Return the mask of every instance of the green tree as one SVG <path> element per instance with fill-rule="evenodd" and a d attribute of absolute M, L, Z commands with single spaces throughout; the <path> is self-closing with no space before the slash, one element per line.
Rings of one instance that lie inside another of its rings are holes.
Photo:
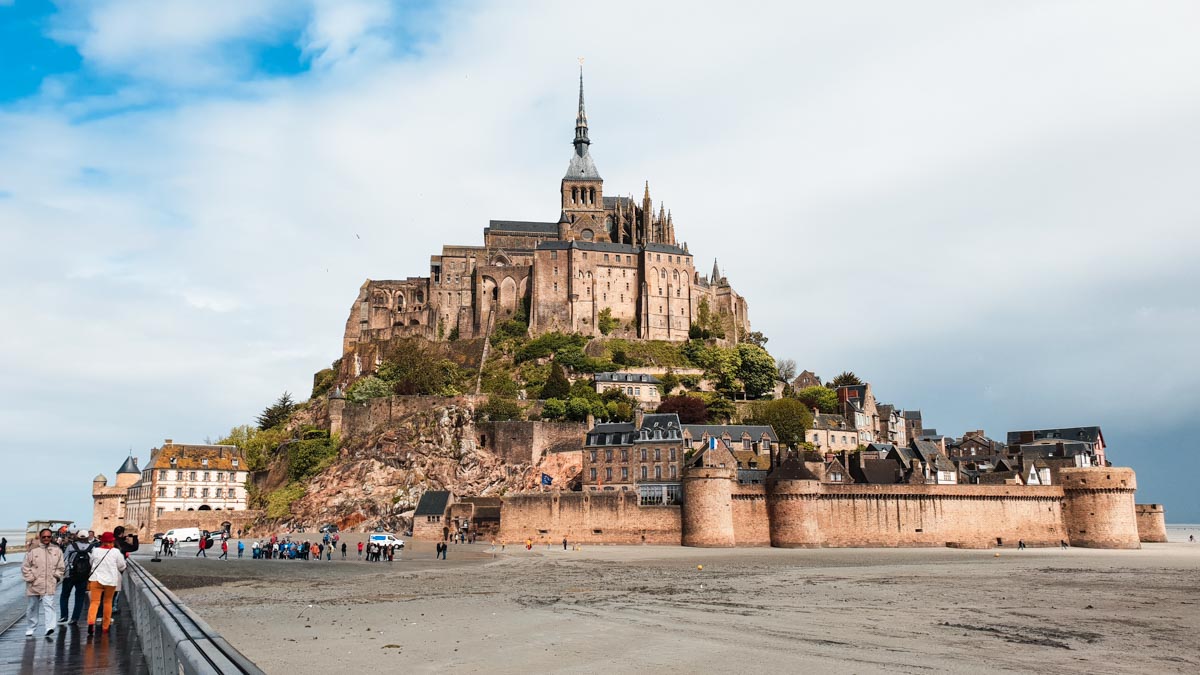
<path fill-rule="evenodd" d="M 753 412 L 753 423 L 770 425 L 781 442 L 790 447 L 795 447 L 804 441 L 806 431 L 812 427 L 812 415 L 799 400 L 787 398 L 754 403 Z"/>
<path fill-rule="evenodd" d="M 680 385 L 680 379 L 675 373 L 673 369 L 670 369 L 661 377 L 659 386 L 662 396 L 670 396 L 674 390 Z"/>
<path fill-rule="evenodd" d="M 751 398 L 759 398 L 772 391 L 777 378 L 777 371 L 775 361 L 762 347 L 747 343 L 740 343 L 737 348 L 739 364 L 737 374 L 742 383 L 747 396 Z"/>
<path fill-rule="evenodd" d="M 737 413 L 737 409 L 731 401 L 720 396 L 716 396 L 706 402 L 707 416 L 709 424 L 728 424 Z"/>
<path fill-rule="evenodd" d="M 560 420 L 566 417 L 566 402 L 561 399 L 554 399 L 552 398 L 545 401 L 542 413 L 542 418 L 550 420 Z"/>
<path fill-rule="evenodd" d="M 808 410 L 817 409 L 822 413 L 829 414 L 836 414 L 839 408 L 836 391 L 822 386 L 815 386 L 805 388 L 795 394 L 795 398 L 803 403 Z"/>
<path fill-rule="evenodd" d="M 768 339 L 761 331 L 754 331 L 743 336 L 744 341 L 755 345 L 764 349 Z"/>
<path fill-rule="evenodd" d="M 585 421 L 588 415 L 593 413 L 592 401 L 584 398 L 574 397 L 566 402 L 566 418 L 573 421 Z"/>
<path fill-rule="evenodd" d="M 598 313 L 597 324 L 599 329 L 603 335 L 608 335 L 620 325 L 619 320 L 613 318 L 611 309 L 606 307 Z"/>
<path fill-rule="evenodd" d="M 288 460 L 288 474 L 290 479 L 294 481 L 301 481 L 315 475 L 329 466 L 336 457 L 338 450 L 338 440 L 334 438 L 313 438 L 315 439 L 290 441 L 284 445 Z"/>
<path fill-rule="evenodd" d="M 515 400 L 499 396 L 490 396 L 487 402 L 477 410 L 479 418 L 488 421 L 506 421 L 522 419 L 523 409 Z"/>
<path fill-rule="evenodd" d="M 257 418 L 258 426 L 260 430 L 266 430 L 280 425 L 288 421 L 296 406 L 289 392 L 285 391 L 276 402 L 267 407 Z"/>
<path fill-rule="evenodd" d="M 356 381 L 348 387 L 345 393 L 347 400 L 354 402 L 360 402 L 374 398 L 387 397 L 393 395 L 393 384 L 373 375 L 369 375 Z"/>
<path fill-rule="evenodd" d="M 566 377 L 563 368 L 556 362 L 552 362 L 551 367 L 550 374 L 544 386 L 542 387 L 541 398 L 546 399 L 566 399 L 571 391 L 571 384 Z"/>
<path fill-rule="evenodd" d="M 864 384 L 860 378 L 851 371 L 844 371 L 826 384 L 827 387 L 833 389 L 844 386 L 855 386 Z"/>

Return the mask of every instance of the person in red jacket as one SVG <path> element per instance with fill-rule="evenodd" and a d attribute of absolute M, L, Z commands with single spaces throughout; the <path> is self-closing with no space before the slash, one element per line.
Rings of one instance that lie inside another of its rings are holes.
<path fill-rule="evenodd" d="M 226 539 L 222 539 L 221 547 L 222 553 L 218 559 L 223 559 L 227 561 L 228 559 L 228 543 Z"/>
<path fill-rule="evenodd" d="M 357 543 L 358 557 L 360 561 L 362 558 L 364 545 L 361 541 Z"/>

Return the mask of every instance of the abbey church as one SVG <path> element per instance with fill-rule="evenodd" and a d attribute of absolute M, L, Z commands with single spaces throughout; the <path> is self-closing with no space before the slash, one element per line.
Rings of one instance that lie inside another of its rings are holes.
<path fill-rule="evenodd" d="M 346 324 L 343 349 L 400 336 L 419 336 L 432 340 L 486 336 L 495 324 L 525 313 L 531 334 L 559 331 L 599 336 L 602 322 L 606 332 L 623 337 L 683 342 L 697 317 L 710 315 L 731 343 L 750 330 L 746 301 L 732 289 L 715 262 L 710 276 L 698 274 L 686 243 L 678 243 L 672 215 L 660 204 L 656 213 L 647 182 L 641 200 L 604 195 L 604 183 L 592 158 L 581 74 L 573 153 L 560 186 L 560 214 L 556 222 L 492 220 L 484 230 L 484 246 L 444 246 L 440 255 L 431 256 L 429 276 L 392 280 L 367 280 L 361 287 Z"/>

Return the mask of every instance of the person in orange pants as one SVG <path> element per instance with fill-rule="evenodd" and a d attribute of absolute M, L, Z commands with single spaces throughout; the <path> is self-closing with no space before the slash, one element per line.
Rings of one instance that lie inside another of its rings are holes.
<path fill-rule="evenodd" d="M 103 616 L 102 631 L 107 632 L 111 627 L 112 604 L 121 573 L 126 569 L 126 561 L 122 552 L 114 548 L 115 537 L 112 532 L 106 532 L 101 535 L 101 547 L 90 551 L 92 572 L 88 580 L 90 603 L 87 619 L 88 627 L 88 635 L 93 635 L 98 612 L 103 606 Z"/>

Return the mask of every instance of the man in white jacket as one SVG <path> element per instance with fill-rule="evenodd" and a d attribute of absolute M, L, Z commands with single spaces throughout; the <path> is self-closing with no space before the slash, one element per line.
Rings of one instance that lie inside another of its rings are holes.
<path fill-rule="evenodd" d="M 43 528 L 39 533 L 38 544 L 26 553 L 21 569 L 23 579 L 26 583 L 28 629 L 25 636 L 33 636 L 40 623 L 44 623 L 46 637 L 52 636 L 55 630 L 54 599 L 58 584 L 65 572 L 65 567 L 62 550 L 56 545 L 52 545 L 53 532 L 48 528 Z"/>

